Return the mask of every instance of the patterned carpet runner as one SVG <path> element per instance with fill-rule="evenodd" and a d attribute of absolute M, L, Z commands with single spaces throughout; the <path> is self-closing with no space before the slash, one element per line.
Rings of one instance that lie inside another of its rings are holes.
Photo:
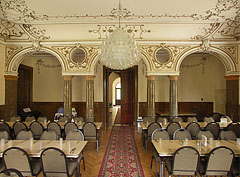
<path fill-rule="evenodd" d="M 105 153 L 99 173 L 98 177 L 114 177 L 118 176 L 131 177 L 144 177 L 144 173 L 141 164 L 139 156 L 134 137 L 131 127 L 127 126 L 113 126 L 112 130 Z"/>

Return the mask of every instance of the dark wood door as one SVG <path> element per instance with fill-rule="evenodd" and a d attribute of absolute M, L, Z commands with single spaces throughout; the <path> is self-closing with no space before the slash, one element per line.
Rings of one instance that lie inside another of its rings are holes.
<path fill-rule="evenodd" d="M 135 113 L 134 106 L 135 89 L 134 82 L 135 75 L 134 77 L 134 70 L 129 70 L 131 69 L 127 70 L 121 71 L 121 124 L 132 124 L 134 120 L 134 111 Z"/>
<path fill-rule="evenodd" d="M 19 75 L 18 82 L 18 87 L 17 104 L 17 109 L 18 113 L 21 113 L 24 107 L 25 108 L 30 107 L 32 100 L 32 81 L 33 69 L 34 68 L 23 65 L 20 65 L 18 71 Z"/>

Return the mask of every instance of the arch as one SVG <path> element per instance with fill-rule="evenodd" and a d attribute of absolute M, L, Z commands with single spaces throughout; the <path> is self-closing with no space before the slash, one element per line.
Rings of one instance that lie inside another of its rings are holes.
<path fill-rule="evenodd" d="M 33 47 L 27 47 L 29 48 L 25 48 L 11 56 L 9 60 L 11 60 L 10 61 L 6 67 L 6 74 L 12 75 L 16 75 L 18 74 L 17 70 L 20 64 L 24 59 L 24 55 L 25 56 L 30 53 L 36 52 L 36 49 Z M 64 61 L 63 56 L 62 56 L 55 51 L 49 48 L 45 47 L 41 47 L 39 50 L 39 51 L 49 53 L 56 57 L 58 61 L 59 61 L 63 72 L 66 71 L 66 63 Z"/>
<path fill-rule="evenodd" d="M 215 56 L 220 59 L 220 60 L 223 64 L 225 69 L 225 74 L 229 73 L 233 73 L 236 72 L 236 66 L 230 55 L 218 48 L 214 47 L 209 47 L 207 51 L 205 51 L 203 52 L 209 53 Z M 180 67 L 182 62 L 187 56 L 196 52 L 202 51 L 201 46 L 197 47 L 194 47 L 181 55 L 178 60 L 176 66 L 176 71 L 180 71 Z"/>

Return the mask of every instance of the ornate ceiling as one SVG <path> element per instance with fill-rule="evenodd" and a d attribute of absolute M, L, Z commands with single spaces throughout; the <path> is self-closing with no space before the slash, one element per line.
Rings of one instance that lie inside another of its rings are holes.
<path fill-rule="evenodd" d="M 213 40 L 222 40 L 233 41 L 240 40 L 240 0 L 180 0 L 140 0 L 136 1 L 132 0 L 121 0 L 121 4 L 120 11 L 118 11 L 119 5 L 118 0 L 69 0 L 65 1 L 53 0 L 43 0 L 39 1 L 27 0 L 0 0 L 0 39 L 8 42 L 15 41 L 30 41 L 34 40 L 47 41 L 101 41 L 108 33 L 113 31 L 118 25 L 118 17 L 121 16 L 121 26 L 134 36 L 139 41 L 193 41 L 206 39 Z"/>

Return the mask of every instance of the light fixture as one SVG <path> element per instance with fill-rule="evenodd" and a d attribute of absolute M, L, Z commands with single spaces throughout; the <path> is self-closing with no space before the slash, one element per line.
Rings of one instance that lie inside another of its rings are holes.
<path fill-rule="evenodd" d="M 100 62 L 107 67 L 113 69 L 121 70 L 129 68 L 135 65 L 136 65 L 140 58 L 140 53 L 136 42 L 122 27 L 121 29 L 120 21 L 123 15 L 122 8 L 120 1 L 119 0 L 119 5 L 117 11 L 117 16 L 119 20 L 119 25 L 103 42 L 100 51 Z"/>

